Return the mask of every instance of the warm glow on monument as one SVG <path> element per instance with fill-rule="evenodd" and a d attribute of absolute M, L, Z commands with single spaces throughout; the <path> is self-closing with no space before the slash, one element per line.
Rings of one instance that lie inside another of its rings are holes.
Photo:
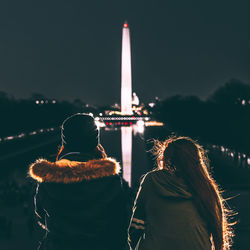
<path fill-rule="evenodd" d="M 131 63 L 131 58 L 130 37 L 130 31 L 127 23 L 124 23 L 123 31 L 122 36 L 122 52 L 121 73 L 121 113 L 125 115 L 131 115 L 132 113 L 132 84 Z"/>

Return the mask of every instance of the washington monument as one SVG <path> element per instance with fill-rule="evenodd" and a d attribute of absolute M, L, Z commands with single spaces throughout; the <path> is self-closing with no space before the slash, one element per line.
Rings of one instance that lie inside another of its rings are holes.
<path fill-rule="evenodd" d="M 130 37 L 130 32 L 127 21 L 125 22 L 123 26 L 122 39 L 122 52 L 121 73 L 121 113 L 124 115 L 132 115 L 132 84 L 131 63 L 131 58 Z"/>

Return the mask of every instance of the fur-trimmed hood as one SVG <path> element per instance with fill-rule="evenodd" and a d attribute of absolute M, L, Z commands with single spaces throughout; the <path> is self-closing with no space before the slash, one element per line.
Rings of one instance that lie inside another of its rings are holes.
<path fill-rule="evenodd" d="M 39 159 L 34 163 L 30 165 L 29 170 L 29 176 L 38 182 L 43 183 L 41 182 L 60 183 L 73 183 L 95 179 L 111 176 L 119 174 L 120 170 L 120 166 L 118 162 L 111 158 L 105 158 L 103 159 L 98 159 L 90 160 L 86 162 L 72 161 L 65 159 L 60 160 L 55 162 L 51 162 L 45 159 Z"/>

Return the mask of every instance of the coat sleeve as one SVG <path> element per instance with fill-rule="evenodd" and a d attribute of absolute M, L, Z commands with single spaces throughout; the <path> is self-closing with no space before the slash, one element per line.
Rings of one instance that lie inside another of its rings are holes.
<path fill-rule="evenodd" d="M 140 186 L 137 193 L 133 208 L 133 211 L 128 231 L 128 241 L 131 248 L 133 249 L 137 246 L 138 242 L 142 236 L 143 236 L 146 224 L 145 204 L 145 200 L 146 184 L 147 175 L 145 175 L 141 182 Z"/>

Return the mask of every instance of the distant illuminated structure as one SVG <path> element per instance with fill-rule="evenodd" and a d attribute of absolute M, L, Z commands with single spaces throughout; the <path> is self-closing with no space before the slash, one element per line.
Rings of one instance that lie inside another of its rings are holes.
<path fill-rule="evenodd" d="M 132 104 L 138 106 L 140 104 L 139 99 L 135 92 L 133 93 Z"/>
<path fill-rule="evenodd" d="M 131 63 L 131 57 L 130 38 L 130 34 L 129 27 L 126 21 L 123 26 L 122 41 L 122 51 L 121 74 L 121 115 L 133 115 L 132 108 L 132 86 Z M 121 133 L 122 139 L 122 151 L 123 173 L 123 178 L 127 181 L 129 186 L 131 186 L 131 175 L 132 153 L 132 127 L 122 127 L 121 129 L 122 135 Z"/>
<path fill-rule="evenodd" d="M 123 26 L 122 39 L 122 52 L 121 73 L 121 114 L 126 115 L 132 115 L 132 84 L 131 63 L 131 58 L 130 37 L 130 32 L 127 21 L 125 22 Z"/>

